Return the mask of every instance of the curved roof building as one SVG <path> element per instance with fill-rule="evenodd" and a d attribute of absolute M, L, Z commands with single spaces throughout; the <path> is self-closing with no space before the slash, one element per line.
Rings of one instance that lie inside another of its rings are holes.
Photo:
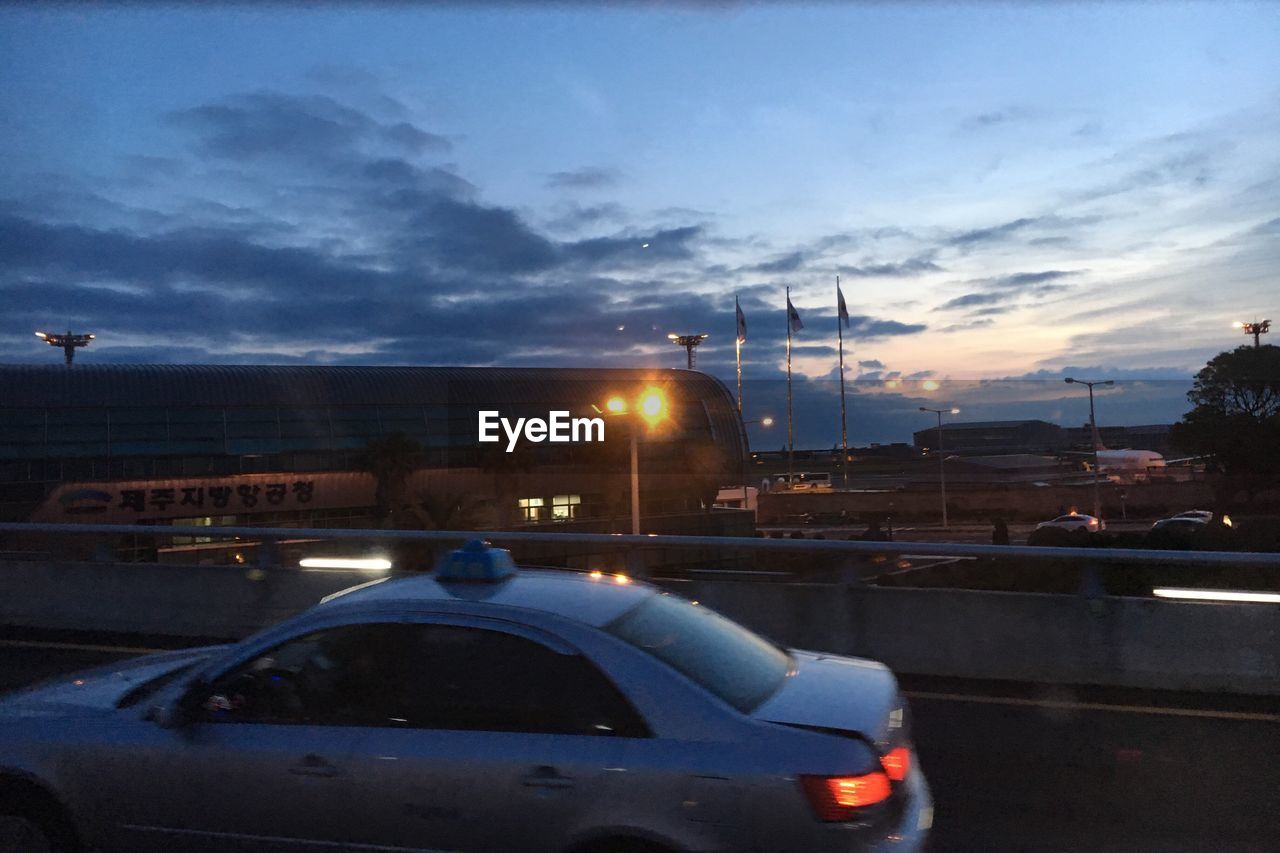
<path fill-rule="evenodd" d="M 495 411 L 506 418 L 545 417 L 552 411 L 568 411 L 572 417 L 594 417 L 610 396 L 634 399 L 648 388 L 660 388 L 670 405 L 670 416 L 661 429 L 644 433 L 642 453 L 648 471 L 681 469 L 686 447 L 716 447 L 725 482 L 735 481 L 748 447 L 732 394 L 717 379 L 695 371 L 586 368 L 519 368 L 191 365 L 79 365 L 0 366 L 0 518 L 14 519 L 57 515 L 51 501 L 78 507 L 86 500 L 68 494 L 111 493 L 118 504 L 119 484 L 137 485 L 149 495 L 139 520 L 178 518 L 179 506 L 159 506 L 164 497 L 224 479 L 234 488 L 251 485 L 244 477 L 259 477 L 264 488 L 299 477 L 364 476 L 361 458 L 370 442 L 397 432 L 410 436 L 424 448 L 422 463 L 426 470 L 479 469 L 490 462 L 495 446 L 478 444 L 478 411 Z M 526 479 L 554 469 L 560 479 L 554 490 L 569 491 L 564 480 L 599 467 L 601 459 L 576 444 L 529 444 L 525 458 Z M 678 486 L 670 476 L 650 489 L 644 502 Z M 529 485 L 529 500 L 553 499 Z M 264 504 L 238 507 L 244 512 L 265 510 Z M 293 506 L 284 499 L 274 509 Z"/>

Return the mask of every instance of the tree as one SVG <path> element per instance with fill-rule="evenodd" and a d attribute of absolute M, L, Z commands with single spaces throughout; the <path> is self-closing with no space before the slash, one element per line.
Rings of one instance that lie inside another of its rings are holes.
<path fill-rule="evenodd" d="M 687 479 L 691 493 L 709 514 L 722 486 L 735 478 L 724 452 L 716 445 L 709 441 L 686 445 L 684 455 L 684 475 Z"/>
<path fill-rule="evenodd" d="M 1241 347 L 1215 356 L 1197 375 L 1188 399 L 1194 406 L 1171 431 L 1171 442 L 1186 452 L 1207 457 L 1212 472 L 1218 514 L 1226 511 L 1237 494 L 1243 491 L 1250 502 L 1257 492 L 1276 485 L 1280 480 L 1280 347 L 1270 345 L 1259 347 Z"/>
<path fill-rule="evenodd" d="M 368 440 L 361 464 L 376 480 L 375 500 L 378 517 L 384 521 L 385 526 L 396 527 L 408 502 L 407 485 L 409 477 L 420 468 L 423 462 L 423 449 L 420 443 L 401 432 L 393 432 L 382 437 Z"/>

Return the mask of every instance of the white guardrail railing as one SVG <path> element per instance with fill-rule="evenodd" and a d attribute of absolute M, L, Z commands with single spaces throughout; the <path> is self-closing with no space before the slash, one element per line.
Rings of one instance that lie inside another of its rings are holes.
<path fill-rule="evenodd" d="M 644 534 L 568 533 L 523 531 L 420 531 L 373 529 L 297 528 L 240 526 L 216 527 L 92 524 L 0 523 L 0 533 L 18 533 L 87 536 L 138 535 L 152 537 L 197 537 L 221 539 L 251 539 L 266 543 L 289 539 L 314 539 L 383 541 L 426 541 L 459 542 L 478 538 L 494 543 L 553 543 L 601 546 L 608 550 L 706 548 L 742 552 L 906 555 L 950 557 L 1015 558 L 1031 560 L 1070 560 L 1155 565 L 1229 565 L 1280 568 L 1280 553 L 1197 551 L 965 544 L 895 541 L 856 541 Z"/>

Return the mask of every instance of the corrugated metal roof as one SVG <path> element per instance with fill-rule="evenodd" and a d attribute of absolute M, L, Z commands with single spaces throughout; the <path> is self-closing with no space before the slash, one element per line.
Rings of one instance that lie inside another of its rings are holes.
<path fill-rule="evenodd" d="M 363 405 L 380 404 L 443 405 L 473 401 L 505 403 L 566 401 L 566 393 L 588 402 L 625 384 L 645 382 L 674 382 L 682 397 L 733 403 L 721 382 L 697 371 L 594 368 L 517 368 L 205 365 L 76 365 L 70 368 L 63 365 L 0 365 L 0 407 L 255 405 Z"/>
<path fill-rule="evenodd" d="M 699 406 L 708 416 L 716 441 L 730 453 L 745 452 L 745 437 L 732 395 L 718 379 L 701 372 L 679 369 L 311 366 L 198 365 L 0 365 L 0 408 L 61 408 L 315 406 L 475 406 L 557 406 L 574 410 L 603 401 L 613 393 L 637 393 L 639 385 L 656 384 L 664 387 L 675 406 Z"/>

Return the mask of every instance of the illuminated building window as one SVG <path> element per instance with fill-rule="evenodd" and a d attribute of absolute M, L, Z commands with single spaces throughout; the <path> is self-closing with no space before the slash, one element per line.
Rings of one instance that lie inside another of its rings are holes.
<path fill-rule="evenodd" d="M 555 520 L 566 520 L 576 518 L 581 501 L 581 495 L 558 495 L 553 497 L 552 502 L 552 518 Z"/>
<path fill-rule="evenodd" d="M 541 520 L 543 513 L 545 503 L 543 498 L 527 498 L 518 500 L 518 506 L 524 521 L 535 522 Z"/>

